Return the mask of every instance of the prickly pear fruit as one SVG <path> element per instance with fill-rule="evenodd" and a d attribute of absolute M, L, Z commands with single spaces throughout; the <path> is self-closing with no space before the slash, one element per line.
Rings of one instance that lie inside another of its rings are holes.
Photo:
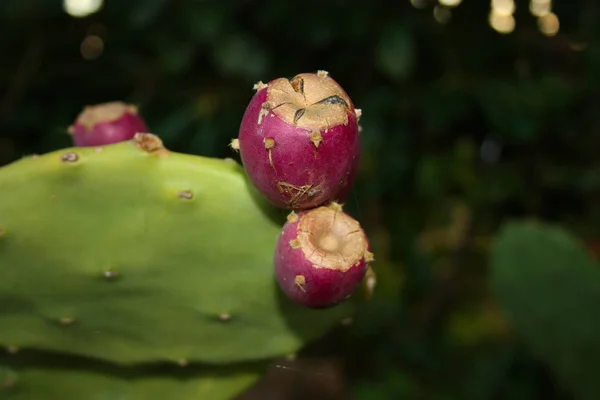
<path fill-rule="evenodd" d="M 100 146 L 115 143 L 132 139 L 135 134 L 149 132 L 145 122 L 138 113 L 137 109 L 135 106 L 118 101 L 110 102 L 87 106 L 81 111 L 73 125 L 70 126 L 68 130 L 71 135 L 75 146 L 83 147 L 90 146 Z"/>
<path fill-rule="evenodd" d="M 239 150 L 242 162 L 250 179 L 262 194 L 276 206 L 286 209 L 306 209 L 318 206 L 334 200 L 342 201 L 352 183 L 358 167 L 360 152 L 360 141 L 358 123 L 361 111 L 355 108 L 344 89 L 323 70 L 317 73 L 302 73 L 292 79 L 278 78 L 266 84 L 259 83 L 255 86 L 258 91 L 251 100 L 242 118 L 238 138 L 232 141 L 232 147 Z"/>
<path fill-rule="evenodd" d="M 70 148 L 35 157 L 28 157 L 0 168 L 0 325 L 0 346 L 30 347 L 83 355 L 123 363 L 141 362 L 154 360 L 226 363 L 285 355 L 297 352 L 307 341 L 315 340 L 352 312 L 353 302 L 319 313 L 294 304 L 282 295 L 273 276 L 273 250 L 283 222 L 271 219 L 263 209 L 266 202 L 247 179 L 241 166 L 233 160 L 223 160 L 176 153 L 165 149 L 157 136 L 138 133 L 133 140 L 101 147 Z"/>
<path fill-rule="evenodd" d="M 187 400 L 207 399 L 214 400 L 230 400 L 246 390 L 260 378 L 266 367 L 257 365 L 237 365 L 222 367 L 189 365 L 184 367 L 179 366 L 149 365 L 144 364 L 133 367 L 119 367 L 87 360 L 83 363 L 80 359 L 66 361 L 55 355 L 48 355 L 22 358 L 21 354 L 5 356 L 0 355 L 0 398 L 15 400 L 52 399 L 68 400 L 97 399 L 142 400 L 161 400 L 168 398 Z"/>
<path fill-rule="evenodd" d="M 358 288 L 365 275 L 369 262 L 373 260 L 373 254 L 369 252 L 368 240 L 358 221 L 342 211 L 341 206 L 335 202 L 328 206 L 323 206 L 309 210 L 290 214 L 277 242 L 274 259 L 276 279 L 283 292 L 293 301 L 304 306 L 314 308 L 325 308 L 339 304 Z"/>

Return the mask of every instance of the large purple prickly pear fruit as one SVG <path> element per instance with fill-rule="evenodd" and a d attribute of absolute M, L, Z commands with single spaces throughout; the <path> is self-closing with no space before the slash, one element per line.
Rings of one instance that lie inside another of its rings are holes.
<path fill-rule="evenodd" d="M 239 149 L 242 162 L 251 181 L 268 200 L 280 208 L 297 210 L 312 208 L 335 200 L 342 201 L 352 185 L 358 166 L 360 151 L 360 139 L 358 123 L 361 111 L 355 108 L 350 98 L 343 88 L 324 71 L 316 73 L 302 73 L 291 79 L 279 78 L 265 84 L 259 83 L 254 87 L 258 90 L 251 100 L 242 119 L 238 138 L 232 141 L 232 148 Z"/>

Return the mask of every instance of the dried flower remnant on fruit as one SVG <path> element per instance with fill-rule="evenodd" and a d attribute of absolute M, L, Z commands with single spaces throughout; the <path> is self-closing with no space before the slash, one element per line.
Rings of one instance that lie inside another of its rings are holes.
<path fill-rule="evenodd" d="M 334 206 L 320 208 L 302 218 L 298 225 L 298 240 L 306 259 L 313 264 L 314 268 L 326 268 L 339 270 L 344 272 L 360 262 L 367 251 L 367 240 L 358 221 L 341 211 L 338 204 Z"/>
<path fill-rule="evenodd" d="M 291 80 L 280 78 L 270 83 L 267 104 L 274 104 L 270 108 L 275 115 L 288 123 L 310 131 L 323 131 L 335 125 L 347 125 L 351 101 L 349 97 L 336 82 L 327 76 L 321 76 L 313 74 L 300 74 Z"/>
<path fill-rule="evenodd" d="M 314 187 L 311 185 L 296 186 L 287 182 L 277 182 L 277 187 L 280 193 L 285 194 L 289 197 L 286 204 L 292 208 L 297 208 L 300 202 L 305 196 L 312 197 L 321 189 L 318 187 Z"/>
<path fill-rule="evenodd" d="M 103 122 L 110 122 L 118 119 L 128 112 L 134 114 L 138 115 L 138 109 L 135 105 L 130 105 L 120 101 L 113 101 L 115 102 L 110 102 L 87 106 L 83 110 L 79 115 L 76 122 L 80 123 L 90 130 L 95 124 Z"/>

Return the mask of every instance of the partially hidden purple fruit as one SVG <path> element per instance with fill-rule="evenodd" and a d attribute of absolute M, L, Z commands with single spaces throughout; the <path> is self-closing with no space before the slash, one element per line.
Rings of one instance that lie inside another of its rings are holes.
<path fill-rule="evenodd" d="M 286 296 L 294 302 L 309 308 L 325 308 L 334 306 L 343 301 L 359 287 L 365 276 L 369 263 L 375 259 L 369 248 L 368 239 L 358 221 L 342 211 L 342 206 L 334 202 L 329 205 L 290 214 L 277 241 L 274 258 L 275 276 L 279 286 Z"/>
<path fill-rule="evenodd" d="M 136 133 L 144 133 L 148 132 L 148 128 L 145 122 L 138 113 L 137 108 L 133 105 L 118 101 L 114 101 L 85 107 L 78 116 L 74 124 L 69 127 L 68 131 L 71 135 L 75 146 L 81 147 L 98 146 L 111 144 L 129 140 L 133 138 Z"/>
<path fill-rule="evenodd" d="M 241 122 L 238 138 L 231 142 L 232 147 L 240 151 L 241 160 L 252 183 L 269 201 L 280 208 L 298 210 L 313 208 L 334 201 L 343 202 L 351 187 L 358 168 L 360 152 L 360 139 L 358 123 L 362 110 L 356 109 L 344 89 L 323 70 L 316 73 L 302 73 L 291 79 L 279 78 L 264 84 L 260 82 L 254 86 L 257 90 L 246 109 Z"/>

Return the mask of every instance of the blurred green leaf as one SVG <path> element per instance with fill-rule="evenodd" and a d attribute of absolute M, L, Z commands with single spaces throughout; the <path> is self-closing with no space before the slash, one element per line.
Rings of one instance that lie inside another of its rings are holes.
<path fill-rule="evenodd" d="M 400 81 L 407 79 L 411 74 L 415 65 L 415 57 L 416 45 L 412 37 L 412 33 L 405 25 L 396 23 L 382 31 L 381 35 L 377 44 L 376 53 L 377 62 L 381 70 L 391 78 Z"/>
<path fill-rule="evenodd" d="M 593 260 L 584 246 L 574 237 L 558 227 L 532 222 L 511 222 L 502 229 L 492 251 L 491 266 L 491 284 L 496 297 L 512 322 L 516 331 L 533 352 L 549 365 L 561 382 L 573 392 L 578 400 L 600 399 L 600 381 L 597 377 L 597 369 L 600 364 L 600 323 L 597 317 L 597 306 L 600 302 L 600 266 Z"/>
<path fill-rule="evenodd" d="M 204 1 L 195 3 L 190 10 L 186 10 L 185 14 L 189 27 L 190 34 L 193 41 L 198 43 L 205 42 L 212 42 L 216 41 L 223 30 L 227 28 L 227 23 L 230 16 L 231 9 L 227 6 L 226 2 L 208 2 Z"/>
<path fill-rule="evenodd" d="M 242 77 L 247 81 L 258 81 L 266 72 L 269 66 L 269 58 L 260 44 L 248 34 L 236 33 L 231 33 L 219 39 L 214 48 L 214 56 L 215 64 L 222 74 Z"/>
<path fill-rule="evenodd" d="M 387 373 L 383 380 L 379 385 L 375 385 L 369 381 L 356 387 L 353 399 L 358 400 L 378 400 L 401 399 L 419 399 L 418 391 L 418 385 L 414 382 L 410 376 L 396 369 L 390 369 Z"/>
<path fill-rule="evenodd" d="M 138 28 L 143 28 L 147 27 L 152 24 L 157 20 L 167 4 L 167 0 L 145 0 L 142 2 L 138 2 L 137 7 L 134 7 L 130 15 L 130 22 L 133 27 Z"/>

